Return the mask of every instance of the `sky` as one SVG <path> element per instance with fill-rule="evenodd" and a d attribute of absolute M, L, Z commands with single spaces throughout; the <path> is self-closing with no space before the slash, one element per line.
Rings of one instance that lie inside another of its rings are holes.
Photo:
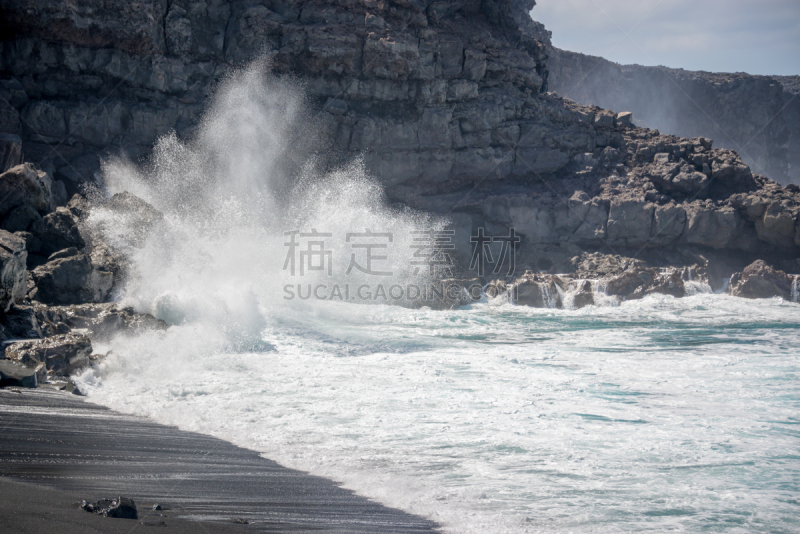
<path fill-rule="evenodd" d="M 531 16 L 551 30 L 554 47 L 603 57 L 621 64 L 661 65 L 669 67 L 716 72 L 744 72 L 767 75 L 800 75 L 800 0 L 538 0 Z"/>

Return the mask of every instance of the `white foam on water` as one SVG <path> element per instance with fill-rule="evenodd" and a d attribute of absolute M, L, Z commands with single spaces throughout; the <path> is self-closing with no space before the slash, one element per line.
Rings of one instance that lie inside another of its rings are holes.
<path fill-rule="evenodd" d="M 285 465 L 332 478 L 369 497 L 443 522 L 451 532 L 523 532 L 700 530 L 711 524 L 723 532 L 789 530 L 797 527 L 795 511 L 800 467 L 797 460 L 798 368 L 796 348 L 800 306 L 773 300 L 746 302 L 731 297 L 702 294 L 682 299 L 649 297 L 614 308 L 593 307 L 572 311 L 484 305 L 448 312 L 331 303 L 309 308 L 285 309 L 280 317 L 272 317 L 264 337 L 274 351 L 240 353 L 211 325 L 191 324 L 110 343 L 113 355 L 80 380 L 92 399 L 119 410 L 149 416 L 160 422 L 214 435 L 261 452 Z"/>
<path fill-rule="evenodd" d="M 128 189 L 162 210 L 166 218 L 142 243 L 131 241 L 131 220 L 102 210 L 93 211 L 91 226 L 132 257 L 132 264 L 120 300 L 171 323 L 169 330 L 116 338 L 94 350 L 112 353 L 76 380 L 92 399 L 122 412 L 149 416 L 159 422 L 213 435 L 261 452 L 282 464 L 332 478 L 371 498 L 442 522 L 449 531 L 467 533 L 664 531 L 787 532 L 798 529 L 798 335 L 800 306 L 775 299 L 747 301 L 700 291 L 681 299 L 658 295 L 627 303 L 604 295 L 594 283 L 596 305 L 577 310 L 535 309 L 512 305 L 503 297 L 448 312 L 314 300 L 284 300 L 283 286 L 297 281 L 284 270 L 286 231 L 316 229 L 337 234 L 369 228 L 392 232 L 405 252 L 412 244 L 411 232 L 441 226 L 443 222 L 385 206 L 381 190 L 357 162 L 332 172 L 318 172 L 313 164 L 285 165 L 284 158 L 297 155 L 289 145 L 299 117 L 306 117 L 294 86 L 270 79 L 258 65 L 225 82 L 195 140 L 163 138 L 145 169 L 120 161 L 107 164 L 104 177 L 111 192 Z M 341 279 L 308 272 L 302 283 L 426 281 L 425 273 L 413 274 L 407 253 L 388 257 L 393 277 Z M 348 249 L 333 247 L 333 259 L 347 265 Z"/>

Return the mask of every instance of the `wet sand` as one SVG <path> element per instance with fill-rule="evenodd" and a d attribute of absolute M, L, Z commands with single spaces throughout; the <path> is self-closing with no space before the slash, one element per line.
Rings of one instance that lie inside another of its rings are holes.
<path fill-rule="evenodd" d="M 0 528 L 1 532 L 126 532 L 165 524 L 174 532 L 393 532 L 400 533 L 437 532 L 436 523 L 373 502 L 337 486 L 334 482 L 281 466 L 261 456 L 218 439 L 157 424 L 142 418 L 120 414 L 70 394 L 48 389 L 4 389 L 0 391 L 0 478 Z M 92 501 L 122 495 L 136 501 L 140 519 L 113 519 L 92 515 L 77 508 L 81 499 Z M 167 509 L 156 513 L 150 509 L 157 502 Z"/>

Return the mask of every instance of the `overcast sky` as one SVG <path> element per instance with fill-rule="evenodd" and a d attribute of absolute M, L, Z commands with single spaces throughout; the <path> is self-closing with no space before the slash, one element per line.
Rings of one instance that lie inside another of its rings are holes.
<path fill-rule="evenodd" d="M 744 72 L 769 75 L 800 75 L 800 0 L 538 0 L 531 16 L 552 31 L 552 41 L 556 47 L 603 57 L 622 64 L 662 65 L 670 67 L 717 72 Z"/>

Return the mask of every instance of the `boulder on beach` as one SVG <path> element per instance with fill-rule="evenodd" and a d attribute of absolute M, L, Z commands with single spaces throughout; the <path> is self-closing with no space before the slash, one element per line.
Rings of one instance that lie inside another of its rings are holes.
<path fill-rule="evenodd" d="M 113 518 L 138 519 L 138 513 L 135 503 L 132 498 L 124 497 L 118 497 L 114 499 L 104 499 L 94 502 L 88 502 L 83 499 L 80 508 L 88 512 Z"/>
<path fill-rule="evenodd" d="M 35 368 L 43 363 L 48 373 L 54 376 L 69 376 L 81 370 L 89 365 L 92 352 L 91 340 L 86 335 L 72 333 L 67 334 L 56 335 L 42 339 L 22 341 L 11 343 L 5 347 L 5 359 L 30 367 Z"/>
<path fill-rule="evenodd" d="M 5 360 L 0 360 L 0 387 L 7 387 L 12 386 L 30 388 L 36 388 L 39 382 L 37 375 L 41 366 L 33 367 L 24 366 L 16 362 Z"/>

